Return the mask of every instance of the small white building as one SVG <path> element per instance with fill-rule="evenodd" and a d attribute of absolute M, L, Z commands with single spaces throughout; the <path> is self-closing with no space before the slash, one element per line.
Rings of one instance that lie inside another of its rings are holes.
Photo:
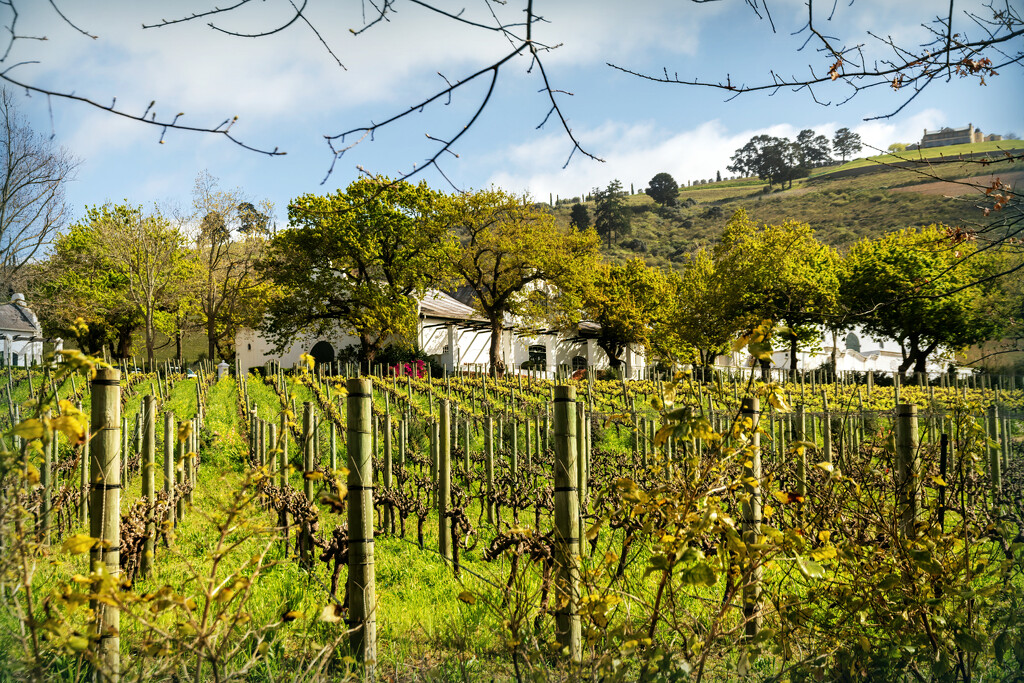
<path fill-rule="evenodd" d="M 800 371 L 810 371 L 832 361 L 833 350 L 835 350 L 836 370 L 840 372 L 865 372 L 896 373 L 904 359 L 900 345 L 894 340 L 874 338 L 858 327 L 837 336 L 834 343 L 831 332 L 825 331 L 817 345 L 798 352 L 796 368 Z M 927 373 L 932 374 L 945 373 L 953 359 L 940 351 L 932 354 L 927 363 Z M 737 353 L 730 356 L 719 356 L 715 365 L 728 366 L 751 366 L 752 360 L 747 353 Z M 791 368 L 789 348 L 776 349 L 772 356 L 771 368 L 787 369 Z"/>
<path fill-rule="evenodd" d="M 471 307 L 443 292 L 431 289 L 419 303 L 419 322 L 417 332 L 417 347 L 450 372 L 456 370 L 485 372 L 488 368 L 491 333 L 489 323 Z M 508 320 L 503 330 L 501 356 L 508 372 L 517 373 L 525 363 L 550 377 L 560 369 L 580 370 L 585 368 L 604 369 L 609 367 L 607 354 L 596 345 L 593 325 L 582 324 L 576 334 L 567 334 L 552 330 L 535 331 L 521 329 Z M 254 330 L 241 328 L 236 336 L 236 353 L 243 373 L 274 359 L 286 367 L 298 362 L 302 354 L 309 354 L 319 362 L 333 362 L 341 349 L 358 344 L 358 338 L 341 332 L 323 339 L 301 334 L 283 354 L 275 354 L 271 343 Z M 629 349 L 622 358 L 627 376 L 640 378 L 646 366 L 643 353 Z"/>
<path fill-rule="evenodd" d="M 23 367 L 42 362 L 43 356 L 43 342 L 42 329 L 36 314 L 26 305 L 24 295 L 16 292 L 9 303 L 0 305 L 0 337 L 3 341 L 2 360 L 3 365 Z"/>

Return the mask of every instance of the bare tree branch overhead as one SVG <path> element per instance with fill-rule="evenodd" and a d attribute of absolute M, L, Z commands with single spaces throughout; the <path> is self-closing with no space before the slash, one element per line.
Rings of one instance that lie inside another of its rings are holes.
<path fill-rule="evenodd" d="M 956 78 L 975 78 L 982 84 L 999 74 L 999 69 L 1024 66 L 1024 20 L 1019 9 L 1006 0 L 985 3 L 983 12 L 957 10 L 957 0 L 950 0 L 948 12 L 921 24 L 932 39 L 921 45 L 902 45 L 890 35 L 880 35 L 870 31 L 847 42 L 826 33 L 822 25 L 833 21 L 838 3 L 825 4 L 826 14 L 811 0 L 805 0 L 807 22 L 793 33 L 806 36 L 800 50 L 813 46 L 816 58 L 809 63 L 805 74 L 786 76 L 769 67 L 767 75 L 756 81 L 736 80 L 730 73 L 720 80 L 708 80 L 700 76 L 684 77 L 664 67 L 661 74 L 645 73 L 609 62 L 608 66 L 637 77 L 659 83 L 720 89 L 730 93 L 728 100 L 747 93 L 768 91 L 773 94 L 783 89 L 807 92 L 818 104 L 829 105 L 832 101 L 821 101 L 815 91 L 815 86 L 839 86 L 838 104 L 846 103 L 864 90 L 887 87 L 902 95 L 902 102 L 887 113 L 868 116 L 865 120 L 885 119 L 896 115 L 934 82 L 947 82 Z M 771 18 L 768 0 L 746 0 L 760 18 L 763 9 L 774 33 L 777 29 Z"/>
<path fill-rule="evenodd" d="M 809 53 L 807 69 L 803 74 L 784 75 L 769 61 L 764 79 L 756 82 L 749 74 L 712 79 L 700 75 L 682 76 L 665 66 L 660 73 L 648 73 L 628 65 L 606 62 L 611 68 L 655 83 L 721 89 L 731 99 L 745 93 L 791 91 L 804 92 L 821 105 L 843 104 L 868 89 L 892 89 L 898 101 L 889 112 L 867 116 L 867 120 L 893 117 L 931 85 L 964 78 L 990 83 L 1006 68 L 1019 69 L 1024 59 L 1024 20 L 1019 7 L 1006 0 L 993 0 L 982 5 L 953 0 L 935 17 L 931 8 L 922 10 L 925 43 L 908 45 L 903 39 L 857 28 L 870 9 L 865 0 L 854 0 L 848 4 L 804 2 L 804 23 L 786 28 L 769 0 L 743 0 L 754 22 L 764 21 L 766 34 L 787 31 L 804 38 L 798 50 Z M 474 98 L 466 111 L 443 118 L 444 131 L 421 130 L 431 150 L 394 177 L 400 181 L 432 167 L 446 180 L 445 162 L 459 157 L 458 143 L 496 100 L 495 94 L 509 88 L 502 76 L 516 64 L 538 81 L 537 93 L 545 100 L 545 113 L 538 122 L 537 129 L 554 120 L 566 138 L 566 166 L 576 154 L 601 162 L 598 151 L 588 149 L 573 131 L 566 105 L 573 93 L 561 87 L 545 60 L 561 43 L 547 44 L 537 39 L 535 27 L 546 22 L 540 0 L 475 0 L 471 3 L 448 3 L 441 0 L 364 0 L 360 23 L 347 29 L 356 38 L 400 22 L 414 22 L 425 14 L 493 41 L 500 49 L 496 57 L 486 57 L 454 79 L 440 72 L 443 86 L 380 118 L 321 133 L 330 154 L 324 181 L 330 178 L 340 159 L 357 145 L 373 140 L 377 132 L 413 120 L 414 115 L 448 106 L 458 94 Z M 116 95 L 78 94 L 73 84 L 46 86 L 32 76 L 36 60 L 24 57 L 25 50 L 11 51 L 17 43 L 48 38 L 18 33 L 19 10 L 28 0 L 0 0 L 0 14 L 6 14 L 6 45 L 0 45 L 0 79 L 27 92 L 83 104 L 160 129 L 160 139 L 173 130 L 221 135 L 241 148 L 273 156 L 285 153 L 277 147 L 243 140 L 235 132 L 236 115 L 227 116 L 218 125 L 186 124 L 183 113 L 158 115 L 155 101 L 139 113 L 117 105 Z M 183 25 L 203 25 L 216 34 L 240 40 L 261 40 L 290 30 L 309 33 L 340 73 L 346 69 L 343 51 L 338 50 L 327 26 L 313 17 L 315 0 L 283 0 L 276 5 L 237 0 L 180 15 L 163 17 L 141 23 L 144 31 L 172 31 Z M 55 20 L 90 38 L 103 38 L 59 5 L 61 0 L 48 0 Z M 690 0 L 696 8 L 709 0 Z"/>
<path fill-rule="evenodd" d="M 0 286 L 3 296 L 9 295 L 23 268 L 45 252 L 46 246 L 66 226 L 68 211 L 64 199 L 64 183 L 73 178 L 78 162 L 74 157 L 45 138 L 32 131 L 17 110 L 14 96 L 6 87 L 0 90 Z"/>

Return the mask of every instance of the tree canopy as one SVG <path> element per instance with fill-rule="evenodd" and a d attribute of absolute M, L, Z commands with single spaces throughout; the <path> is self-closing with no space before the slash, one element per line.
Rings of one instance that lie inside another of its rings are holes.
<path fill-rule="evenodd" d="M 364 178 L 351 183 L 345 190 L 322 196 L 310 194 L 300 196 L 289 205 L 289 228 L 275 234 L 260 268 L 277 286 L 261 330 L 281 349 L 289 345 L 298 334 L 329 335 L 344 331 L 359 338 L 361 361 L 370 365 L 384 344 L 390 340 L 412 346 L 415 341 L 417 303 L 414 297 L 450 281 L 450 270 L 444 265 L 451 262 L 457 245 L 445 222 L 437 217 L 442 198 L 422 183 L 393 182 L 386 178 Z"/>
<path fill-rule="evenodd" d="M 862 147 L 861 137 L 856 133 L 852 132 L 849 128 L 843 127 L 836 130 L 833 137 L 832 144 L 836 153 L 840 155 L 841 160 L 845 162 L 847 158 L 858 152 Z"/>
<path fill-rule="evenodd" d="M 983 279 L 990 264 L 983 254 L 964 261 L 960 259 L 976 250 L 974 243 L 953 241 L 945 228 L 933 225 L 923 228 L 909 228 L 886 235 L 878 239 L 861 241 L 850 250 L 841 289 L 842 295 L 852 310 L 861 314 L 859 319 L 865 330 L 898 341 L 903 349 L 904 359 L 899 368 L 899 372 L 925 372 L 928 358 L 939 347 L 955 349 L 987 340 L 998 331 L 1001 322 L 991 306 L 994 290 L 991 284 L 970 286 L 973 282 Z"/>
<path fill-rule="evenodd" d="M 678 195 L 678 185 L 672 176 L 666 172 L 661 172 L 652 177 L 645 192 L 653 200 L 657 203 L 663 206 L 675 206 Z"/>
<path fill-rule="evenodd" d="M 581 290 L 581 284 L 594 268 L 598 257 L 598 238 L 594 231 L 565 230 L 559 227 L 550 213 L 531 206 L 526 197 L 519 197 L 494 188 L 452 196 L 446 211 L 446 222 L 461 242 L 461 251 L 454 252 L 453 269 L 474 292 L 476 309 L 487 319 L 490 330 L 489 361 L 493 373 L 501 373 L 505 367 L 502 352 L 503 329 L 514 321 L 524 325 L 555 320 L 561 310 L 573 306 L 571 302 L 559 299 Z"/>
<path fill-rule="evenodd" d="M 630 233 L 631 229 L 631 219 L 625 203 L 626 194 L 619 179 L 614 179 L 605 189 L 595 188 L 592 192 L 596 204 L 594 225 L 598 235 L 605 237 L 610 248 L 613 238 L 621 237 Z"/>

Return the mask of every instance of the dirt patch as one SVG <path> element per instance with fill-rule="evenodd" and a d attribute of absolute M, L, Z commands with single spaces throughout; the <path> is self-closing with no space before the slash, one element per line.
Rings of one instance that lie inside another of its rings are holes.
<path fill-rule="evenodd" d="M 1024 171 L 1013 171 L 1006 173 L 1001 173 L 982 176 L 976 176 L 949 181 L 939 181 L 895 188 L 891 188 L 889 192 L 911 192 L 929 195 L 956 196 L 979 194 L 978 187 L 988 187 L 997 180 L 1014 188 L 1021 189 L 1024 185 Z"/>

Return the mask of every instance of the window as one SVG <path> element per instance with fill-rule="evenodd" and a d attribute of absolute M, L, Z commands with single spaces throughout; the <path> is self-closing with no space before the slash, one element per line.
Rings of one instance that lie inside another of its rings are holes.
<path fill-rule="evenodd" d="M 539 369 L 544 369 L 547 364 L 547 350 L 545 345 L 533 345 L 528 348 L 529 358 L 529 364 L 533 367 Z"/>
<path fill-rule="evenodd" d="M 861 349 L 860 341 L 856 334 L 851 332 L 846 338 L 846 347 L 847 349 L 855 351 L 859 353 Z"/>
<path fill-rule="evenodd" d="M 573 372 L 587 368 L 587 359 L 583 356 L 576 355 L 572 358 L 571 365 Z"/>
<path fill-rule="evenodd" d="M 251 351 L 252 349 L 251 343 L 247 345 L 247 350 Z"/>

